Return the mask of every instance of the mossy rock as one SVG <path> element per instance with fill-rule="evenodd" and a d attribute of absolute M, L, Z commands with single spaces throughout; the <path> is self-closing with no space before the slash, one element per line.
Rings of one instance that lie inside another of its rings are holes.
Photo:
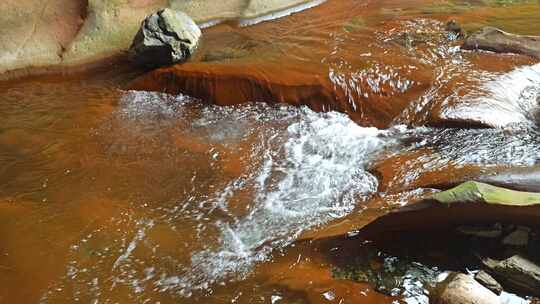
<path fill-rule="evenodd" d="M 475 202 L 498 205 L 513 206 L 531 206 L 540 204 L 540 193 L 524 192 L 506 189 L 479 182 L 469 181 L 449 190 L 437 193 L 431 196 L 430 198 L 444 204 L 467 203 Z"/>

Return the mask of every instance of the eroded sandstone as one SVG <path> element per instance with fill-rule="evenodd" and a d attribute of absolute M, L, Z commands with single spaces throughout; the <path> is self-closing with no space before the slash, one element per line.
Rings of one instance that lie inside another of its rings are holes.
<path fill-rule="evenodd" d="M 45 69 L 58 69 L 69 68 L 92 64 L 117 57 L 128 49 L 142 21 L 146 16 L 159 9 L 168 7 L 174 9 L 184 11 L 198 23 L 214 22 L 235 19 L 242 22 L 284 10 L 308 4 L 312 2 L 308 0 L 280 0 L 266 1 L 244 0 L 225 0 L 221 1 L 203 0 L 193 1 L 169 0 L 55 0 L 40 2 L 29 0 L 8 0 L 0 2 L 0 11 L 4 13 L 0 19 L 0 78 L 7 78 L 23 74 L 32 73 Z"/>

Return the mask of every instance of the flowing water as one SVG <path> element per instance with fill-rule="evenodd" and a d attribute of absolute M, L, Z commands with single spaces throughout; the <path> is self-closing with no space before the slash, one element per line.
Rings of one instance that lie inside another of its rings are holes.
<path fill-rule="evenodd" d="M 286 77 L 286 67 L 302 65 L 330 80 L 335 90 L 342 93 L 346 104 L 337 111 L 316 112 L 309 108 L 255 102 L 221 108 L 190 96 L 127 90 L 128 83 L 141 73 L 121 65 L 117 68 L 73 76 L 47 76 L 0 83 L 0 238 L 0 303 L 397 303 L 408 300 L 379 294 L 371 286 L 331 277 L 333 248 L 315 246 L 328 224 L 353 216 L 368 222 L 390 209 L 411 202 L 440 185 L 510 167 L 537 166 L 540 160 L 540 138 L 537 109 L 540 101 L 540 65 L 529 58 L 515 55 L 460 51 L 458 40 L 443 30 L 445 21 L 454 17 L 468 29 L 490 24 L 509 28 L 518 33 L 539 34 L 540 5 L 534 1 L 375 1 L 335 0 L 285 18 L 252 25 L 225 24 L 206 29 L 200 55 L 193 62 L 260 65 L 264 77 Z M 262 69 L 268 61 L 282 66 L 283 76 Z"/>

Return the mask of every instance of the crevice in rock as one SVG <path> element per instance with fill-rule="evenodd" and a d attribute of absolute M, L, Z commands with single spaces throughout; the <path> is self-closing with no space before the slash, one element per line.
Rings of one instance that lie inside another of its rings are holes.
<path fill-rule="evenodd" d="M 64 59 L 64 56 L 67 51 L 70 47 L 71 45 L 78 36 L 85 24 L 90 13 L 89 9 L 90 11 L 89 0 L 77 0 L 80 1 L 79 9 L 79 13 L 78 14 L 80 18 L 80 22 L 75 32 L 71 38 L 67 43 L 61 43 L 60 41 L 60 50 L 58 54 L 58 56 L 63 63 Z"/>

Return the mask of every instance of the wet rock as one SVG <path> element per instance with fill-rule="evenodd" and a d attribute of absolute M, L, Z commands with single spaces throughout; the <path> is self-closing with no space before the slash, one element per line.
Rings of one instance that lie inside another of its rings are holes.
<path fill-rule="evenodd" d="M 20 0 L 16 1 L 9 0 L 0 2 L 0 74 L 7 71 L 16 70 L 32 66 L 38 66 L 55 65 L 60 63 L 63 49 L 76 36 L 85 15 L 87 1 L 79 0 L 51 0 L 42 3 L 31 0 Z M 41 6 L 48 7 L 42 10 Z"/>
<path fill-rule="evenodd" d="M 325 105 L 332 109 L 336 109 L 339 100 L 343 100 L 343 106 L 346 106 L 344 96 L 335 91 L 332 82 L 327 78 L 317 76 L 321 71 L 305 66 L 287 66 L 287 73 L 283 74 L 283 65 L 264 62 L 253 63 L 241 61 L 230 64 L 226 62 L 206 63 L 188 63 L 155 70 L 137 79 L 131 84 L 131 88 L 136 90 L 157 91 L 173 94 L 183 93 L 219 105 L 226 106 L 256 101 L 274 103 L 286 103 L 298 106 L 307 105 L 316 110 L 321 110 Z"/>
<path fill-rule="evenodd" d="M 521 226 L 519 226 L 516 230 L 512 232 L 508 235 L 502 241 L 504 245 L 517 246 L 527 246 L 529 241 L 529 238 L 530 228 Z"/>
<path fill-rule="evenodd" d="M 507 259 L 501 261 L 493 260 L 488 258 L 484 260 L 484 264 L 488 267 L 504 286 L 508 286 L 533 296 L 540 296 L 540 266 L 526 258 L 519 255 L 515 255 Z"/>
<path fill-rule="evenodd" d="M 187 1 L 183 0 L 53 0 L 46 1 L 21 0 L 0 1 L 0 11 L 3 15 L 0 19 L 0 78 L 9 78 L 24 74 L 33 74 L 52 67 L 68 72 L 75 67 L 83 67 L 109 61 L 115 58 L 122 58 L 125 51 L 127 51 L 145 16 L 161 8 L 167 7 L 188 13 L 198 23 L 235 19 L 241 22 L 250 22 L 264 16 L 281 17 L 276 13 L 288 9 L 300 10 L 314 6 L 323 1 L 301 0 L 224 0 L 220 1 L 208 0 Z"/>
<path fill-rule="evenodd" d="M 422 74 L 421 78 L 426 76 L 425 80 L 412 84 L 410 88 L 403 90 L 391 85 L 384 85 L 378 89 L 374 89 L 370 77 L 360 77 L 354 84 L 354 90 L 348 85 L 336 85 L 334 77 L 329 77 L 328 68 L 324 64 L 306 62 L 282 57 L 278 60 L 223 60 L 207 62 L 201 61 L 209 58 L 202 57 L 200 61 L 195 61 L 200 54 L 198 49 L 196 56 L 190 62 L 154 70 L 137 78 L 129 85 L 129 89 L 162 92 L 172 94 L 185 94 L 218 105 L 232 105 L 250 102 L 265 102 L 270 104 L 285 103 L 295 106 L 307 106 L 316 112 L 338 111 L 346 114 L 354 121 L 362 125 L 374 126 L 378 128 L 387 128 L 394 118 L 413 100 L 423 93 L 431 76 Z M 250 58 L 267 54 L 249 50 Z M 209 59 L 226 59 L 223 57 L 211 57 Z M 201 52 L 206 46 L 206 41 L 201 46 Z"/>
<path fill-rule="evenodd" d="M 454 36 L 459 38 L 464 37 L 464 32 L 461 26 L 458 22 L 454 20 L 450 20 L 452 21 L 447 22 L 445 26 L 445 30 L 449 32 L 454 34 Z"/>
<path fill-rule="evenodd" d="M 149 67 L 157 67 L 186 61 L 193 53 L 198 45 L 202 33 L 198 26 L 189 16 L 182 12 L 169 9 L 163 9 L 147 17 L 143 22 L 129 50 L 129 60 L 138 65 Z"/>
<path fill-rule="evenodd" d="M 493 27 L 486 27 L 481 30 L 473 34 L 466 39 L 463 48 L 470 50 L 485 50 L 500 53 L 514 53 L 526 55 L 540 59 L 540 36 L 525 36 L 508 33 Z"/>
<path fill-rule="evenodd" d="M 501 236 L 502 234 L 502 225 L 500 224 L 496 224 L 490 227 L 486 226 L 461 226 L 457 228 L 457 231 L 462 234 L 479 237 L 482 238 L 497 238 Z"/>
<path fill-rule="evenodd" d="M 242 58 L 247 57 L 250 55 L 249 51 L 240 49 L 228 48 L 224 48 L 220 50 L 214 50 L 207 52 L 204 56 L 201 61 L 206 62 L 220 61 L 229 60 L 239 59 Z"/>
<path fill-rule="evenodd" d="M 540 192 L 540 167 L 534 166 L 535 167 L 517 168 L 511 168 L 493 175 L 486 175 L 478 177 L 478 181 L 490 184 L 497 186 L 511 189 L 521 191 Z"/>
<path fill-rule="evenodd" d="M 530 206 L 540 204 L 540 193 L 525 192 L 515 191 L 478 182 L 470 181 L 471 182 L 466 182 L 452 189 L 434 194 L 432 198 L 437 201 L 444 204 L 479 202 L 488 204 L 514 206 Z"/>
<path fill-rule="evenodd" d="M 486 272 L 482 270 L 477 273 L 474 278 L 477 281 L 485 287 L 490 290 L 497 295 L 501 294 L 503 290 L 502 286 L 490 275 Z"/>
<path fill-rule="evenodd" d="M 395 209 L 368 222 L 364 221 L 352 222 L 345 226 L 350 230 L 358 230 L 358 237 L 366 239 L 377 239 L 389 234 L 406 230 L 419 230 L 436 228 L 440 229 L 453 229 L 460 226 L 487 226 L 494 223 L 513 223 L 521 225 L 533 226 L 537 225 L 540 218 L 540 193 L 519 192 L 476 182 L 468 182 L 451 189 L 426 196 L 403 207 Z"/>
<path fill-rule="evenodd" d="M 395 35 L 391 38 L 391 41 L 401 46 L 409 49 L 428 42 L 434 38 L 427 35 L 429 34 L 414 32 L 402 32 Z"/>
<path fill-rule="evenodd" d="M 377 292 L 394 297 L 401 297 L 407 302 L 407 298 L 414 299 L 420 303 L 425 303 L 428 299 L 426 289 L 433 288 L 439 274 L 439 270 L 424 265 L 416 260 L 404 255 L 391 255 L 374 247 L 364 246 L 361 250 L 355 253 L 354 257 L 347 258 L 347 264 L 335 267 L 332 272 L 333 277 L 339 279 L 371 284 Z"/>
<path fill-rule="evenodd" d="M 440 284 L 439 290 L 431 300 L 430 303 L 435 304 L 497 304 L 501 303 L 500 299 L 492 292 L 473 279 L 472 277 L 459 273 L 455 273 L 450 275 L 447 279 Z"/>

